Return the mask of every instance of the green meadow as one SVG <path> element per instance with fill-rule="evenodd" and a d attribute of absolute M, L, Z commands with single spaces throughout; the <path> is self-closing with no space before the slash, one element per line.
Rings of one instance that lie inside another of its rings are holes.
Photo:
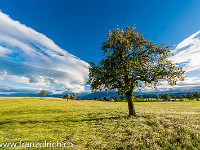
<path fill-rule="evenodd" d="M 73 147 L 66 149 L 119 149 L 117 150 L 126 149 L 176 149 L 192 149 L 196 150 L 200 149 L 200 102 L 195 101 L 193 102 L 136 102 L 135 105 L 137 116 L 135 117 L 128 117 L 128 107 L 126 102 L 115 102 L 93 101 L 79 100 L 81 101 L 69 101 L 60 99 L 48 98 L 0 98 L 0 143 L 11 142 L 18 142 L 21 140 L 24 142 L 39 142 L 50 141 L 69 142 L 73 143 Z M 29 149 L 31 148 L 19 147 L 17 148 L 1 148 L 4 149 Z M 48 149 L 63 149 L 65 148 L 53 148 L 49 147 Z M 48 148 L 36 148 L 39 149 L 46 149 Z"/>

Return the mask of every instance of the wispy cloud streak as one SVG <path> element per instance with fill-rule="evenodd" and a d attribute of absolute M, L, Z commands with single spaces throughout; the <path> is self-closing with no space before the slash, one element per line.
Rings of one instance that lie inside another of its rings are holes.
<path fill-rule="evenodd" d="M 172 52 L 175 55 L 169 58 L 169 59 L 178 66 L 181 67 L 186 71 L 185 76 L 186 74 L 185 81 L 178 81 L 176 86 L 173 87 L 173 88 L 165 83 L 161 86 L 160 85 L 159 90 L 179 90 L 184 91 L 193 90 L 197 91 L 200 90 L 200 78 L 199 74 L 200 64 L 200 38 L 199 40 L 200 35 L 200 31 L 198 31 L 187 38 L 178 44 Z"/>
<path fill-rule="evenodd" d="M 172 62 L 176 63 L 180 65 L 181 63 L 183 66 L 185 71 L 188 72 L 193 71 L 199 69 L 200 69 L 200 38 L 199 40 L 200 35 L 200 31 L 199 31 L 195 33 L 181 42 L 182 43 L 179 43 L 173 51 L 173 52 L 175 55 L 171 58 Z"/>
<path fill-rule="evenodd" d="M 36 31 L 31 28 L 24 25 L 19 22 L 12 19 L 7 15 L 1 12 L 0 13 L 0 58 L 1 56 L 0 65 L 0 80 L 5 80 L 13 82 L 26 83 L 24 84 L 43 86 L 48 87 L 53 90 L 62 87 L 63 91 L 67 90 L 75 92 L 80 92 L 84 91 L 84 84 L 86 83 L 88 76 L 88 68 L 89 64 L 83 61 L 66 51 L 62 49 L 58 46 L 50 39 L 41 33 Z"/>

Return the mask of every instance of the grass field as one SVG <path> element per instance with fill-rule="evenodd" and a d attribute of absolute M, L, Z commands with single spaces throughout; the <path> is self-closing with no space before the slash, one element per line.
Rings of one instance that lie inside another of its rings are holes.
<path fill-rule="evenodd" d="M 67 142 L 69 141 L 73 143 L 73 148 L 68 149 L 143 149 L 193 149 L 197 150 L 200 149 L 200 102 L 139 102 L 135 103 L 137 115 L 136 117 L 127 117 L 128 113 L 127 104 L 126 102 L 112 102 L 90 101 L 68 101 L 60 99 L 46 98 L 40 99 L 42 98 L 0 98 L 0 143 L 5 142 L 18 142 L 21 140 L 24 142 L 37 142 L 52 141 Z M 25 149 L 24 147 L 17 149 Z M 63 148 L 55 148 L 59 150 Z"/>

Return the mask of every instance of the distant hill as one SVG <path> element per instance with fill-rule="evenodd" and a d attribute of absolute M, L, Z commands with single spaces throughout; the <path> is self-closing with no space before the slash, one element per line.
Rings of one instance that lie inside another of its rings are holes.
<path fill-rule="evenodd" d="M 102 91 L 101 92 L 97 92 L 91 93 L 87 95 L 86 95 L 80 99 L 89 99 L 93 98 L 106 97 L 115 97 L 119 96 L 118 93 L 119 92 L 113 91 L 108 91 L 110 92 Z"/>

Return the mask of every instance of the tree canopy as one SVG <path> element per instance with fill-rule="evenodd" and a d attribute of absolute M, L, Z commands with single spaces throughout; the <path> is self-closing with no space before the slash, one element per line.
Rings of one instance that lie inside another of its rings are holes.
<path fill-rule="evenodd" d="M 69 100 L 70 98 L 70 93 L 69 93 L 65 95 L 63 95 L 63 99 L 65 99 Z"/>
<path fill-rule="evenodd" d="M 44 90 L 43 90 L 39 92 L 39 95 L 42 97 L 46 95 L 46 91 Z"/>
<path fill-rule="evenodd" d="M 183 80 L 183 76 L 184 71 L 180 68 L 176 67 L 173 63 L 168 60 L 168 57 L 171 56 L 171 51 L 168 46 L 162 44 L 158 46 L 150 40 L 146 40 L 143 36 L 143 34 L 139 34 L 139 32 L 135 32 L 135 27 L 126 27 L 125 30 L 117 28 L 115 30 L 109 31 L 107 41 L 103 43 L 102 47 L 104 58 L 98 64 L 91 63 L 91 67 L 89 69 L 89 82 L 93 91 L 102 90 L 118 90 L 120 94 L 125 94 L 128 102 L 129 108 L 129 115 L 135 115 L 135 112 L 133 102 L 133 90 L 137 90 L 139 91 L 145 86 L 155 88 L 159 85 L 160 81 L 166 80 L 169 84 L 173 86 L 179 78 Z"/>
<path fill-rule="evenodd" d="M 163 101 L 167 101 L 171 100 L 171 96 L 170 98 L 169 94 L 162 94 L 161 97 L 161 99 L 165 100 Z"/>
<path fill-rule="evenodd" d="M 199 92 L 195 92 L 194 95 L 194 99 L 195 97 L 198 101 L 200 97 L 200 93 Z"/>
<path fill-rule="evenodd" d="M 70 97 L 72 99 L 76 99 L 76 93 L 72 93 Z"/>
<path fill-rule="evenodd" d="M 186 95 L 186 97 L 190 100 L 194 99 L 193 98 L 193 96 L 192 92 L 188 92 Z"/>
<path fill-rule="evenodd" d="M 158 96 L 157 94 L 155 98 L 157 99 L 155 100 L 157 100 L 161 99 L 160 98 L 159 94 Z"/>

